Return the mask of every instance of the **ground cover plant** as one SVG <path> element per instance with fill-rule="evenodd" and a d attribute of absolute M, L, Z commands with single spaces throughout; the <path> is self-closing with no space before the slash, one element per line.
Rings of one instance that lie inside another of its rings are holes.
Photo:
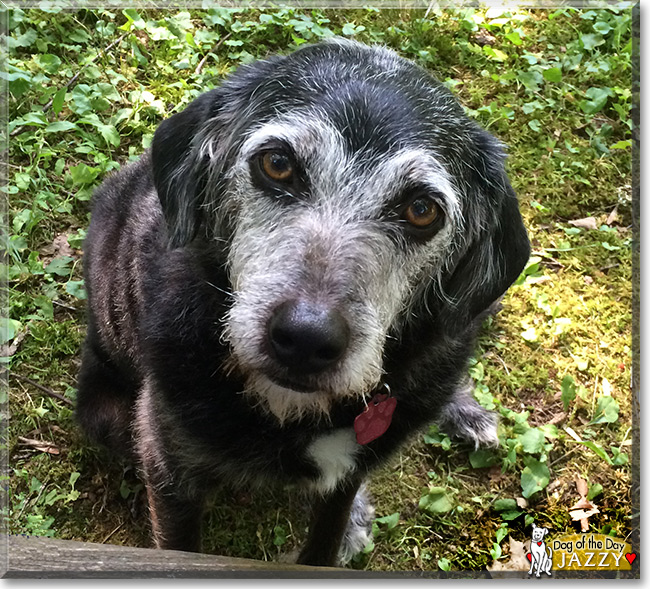
<path fill-rule="evenodd" d="M 498 450 L 477 450 L 454 442 L 433 427 L 372 478 L 370 489 L 377 507 L 373 542 L 350 565 L 358 569 L 460 571 L 506 568 L 520 550 L 534 520 L 558 535 L 587 530 L 629 540 L 637 526 L 630 507 L 632 434 L 631 377 L 631 103 L 631 10 L 381 10 L 372 9 L 298 10 L 291 9 L 159 11 L 130 9 L 64 11 L 47 8 L 2 12 L 9 25 L 2 78 L 8 89 L 8 164 L 2 186 L 6 315 L 2 320 L 2 363 L 8 383 L 8 502 L 6 514 L 9 532 L 147 547 L 150 541 L 143 488 L 131 466 L 86 445 L 73 420 L 75 381 L 85 323 L 81 258 L 91 192 L 107 174 L 148 147 L 157 123 L 181 109 L 238 65 L 335 34 L 389 46 L 432 71 L 454 91 L 469 113 L 509 146 L 508 170 L 534 247 L 528 266 L 503 301 L 503 312 L 487 320 L 470 369 L 479 402 L 500 415 Z M 274 560 L 294 549 L 304 536 L 306 521 L 296 497 L 276 489 L 243 495 L 225 488 L 206 517 L 204 550 L 211 553 Z"/>

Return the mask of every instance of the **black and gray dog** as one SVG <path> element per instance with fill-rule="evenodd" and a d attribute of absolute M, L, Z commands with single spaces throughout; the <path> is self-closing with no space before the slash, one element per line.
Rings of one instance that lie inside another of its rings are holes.
<path fill-rule="evenodd" d="M 386 49 L 336 39 L 244 67 L 158 127 L 151 150 L 107 180 L 96 194 L 85 254 L 85 273 L 89 299 L 89 324 L 79 380 L 78 418 L 91 439 L 136 456 L 146 484 L 154 536 L 159 548 L 200 550 L 200 522 L 206 495 L 221 482 L 251 484 L 294 483 L 314 493 L 314 515 L 298 563 L 332 565 L 344 561 L 365 545 L 372 511 L 363 489 L 363 478 L 414 433 L 435 420 L 449 431 L 477 444 L 495 442 L 497 421 L 473 400 L 467 371 L 481 317 L 521 273 L 530 252 L 516 197 L 504 172 L 504 154 L 498 141 L 467 118 L 452 94 L 423 70 Z"/>

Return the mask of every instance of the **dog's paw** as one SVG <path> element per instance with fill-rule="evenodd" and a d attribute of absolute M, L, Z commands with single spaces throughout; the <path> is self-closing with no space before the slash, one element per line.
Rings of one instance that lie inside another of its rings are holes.
<path fill-rule="evenodd" d="M 452 398 L 443 408 L 437 421 L 438 425 L 442 431 L 451 437 L 471 443 L 477 449 L 481 447 L 498 447 L 499 441 L 497 431 L 498 419 L 496 414 L 483 408 L 467 391 L 462 391 L 455 394 Z"/>
<path fill-rule="evenodd" d="M 339 565 L 344 566 L 351 561 L 353 557 L 361 552 L 367 545 L 372 537 L 372 523 L 375 513 L 374 507 L 370 501 L 365 485 L 358 490 L 353 502 L 347 527 L 342 542 L 338 557 Z"/>

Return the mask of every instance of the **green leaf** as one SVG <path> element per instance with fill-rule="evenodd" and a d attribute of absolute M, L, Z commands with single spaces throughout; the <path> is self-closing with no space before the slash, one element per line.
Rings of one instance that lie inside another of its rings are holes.
<path fill-rule="evenodd" d="M 70 168 L 70 172 L 74 185 L 84 185 L 93 183 L 99 174 L 99 168 L 91 167 L 83 163 L 82 163 Z"/>
<path fill-rule="evenodd" d="M 511 499 L 499 499 L 494 502 L 493 506 L 496 511 L 509 511 L 517 509 L 517 504 L 515 499 Z"/>
<path fill-rule="evenodd" d="M 77 281 L 68 281 L 65 286 L 65 290 L 70 294 L 76 298 L 83 300 L 87 299 L 87 293 L 86 293 L 83 280 Z"/>
<path fill-rule="evenodd" d="M 451 567 L 451 563 L 448 559 L 444 558 L 440 558 L 437 562 L 439 569 L 445 571 L 449 571 Z"/>
<path fill-rule="evenodd" d="M 535 119 L 528 122 L 528 126 L 534 131 L 536 132 L 540 132 L 541 130 L 541 125 L 539 121 Z"/>
<path fill-rule="evenodd" d="M 595 485 L 590 486 L 588 491 L 587 498 L 590 501 L 601 494 L 603 492 L 603 488 L 601 484 L 597 483 L 593 484 Z"/>
<path fill-rule="evenodd" d="M 20 330 L 22 326 L 21 322 L 5 317 L 0 317 L 0 345 L 4 344 L 14 339 L 16 333 Z"/>
<path fill-rule="evenodd" d="M 539 454 L 544 450 L 545 438 L 544 434 L 536 428 L 529 428 L 523 435 L 519 435 L 517 439 L 522 445 L 524 452 L 531 454 Z"/>
<path fill-rule="evenodd" d="M 567 411 L 570 403 L 573 402 L 576 397 L 576 388 L 575 383 L 573 379 L 570 375 L 566 375 L 562 380 L 561 391 L 562 389 L 561 398 L 565 412 Z"/>
<path fill-rule="evenodd" d="M 68 256 L 61 256 L 55 258 L 45 267 L 45 271 L 50 274 L 54 274 L 65 277 L 69 276 L 71 272 L 71 268 L 68 267 L 73 260 L 73 258 Z"/>
<path fill-rule="evenodd" d="M 45 133 L 65 132 L 70 130 L 77 129 L 77 126 L 73 123 L 69 121 L 56 121 L 49 124 L 44 130 Z"/>
<path fill-rule="evenodd" d="M 53 98 L 52 105 L 52 109 L 54 113 L 58 115 L 61 111 L 64 103 L 67 91 L 67 87 L 64 87 L 59 89 L 56 93 Z"/>
<path fill-rule="evenodd" d="M 590 423 L 590 425 L 604 423 L 613 423 L 618 420 L 619 412 L 619 404 L 612 396 L 602 396 L 598 399 L 594 417 Z"/>
<path fill-rule="evenodd" d="M 591 441 L 581 441 L 580 444 L 592 450 L 599 457 L 604 460 L 610 465 L 612 464 L 612 461 L 604 449 L 595 443 Z"/>
<path fill-rule="evenodd" d="M 603 36 L 599 34 L 583 34 L 580 38 L 582 45 L 585 49 L 590 51 L 601 45 L 605 43 Z"/>
<path fill-rule="evenodd" d="M 483 468 L 491 466 L 498 462 L 498 458 L 493 451 L 485 449 L 481 449 L 470 452 L 469 457 L 470 464 L 474 468 Z"/>
<path fill-rule="evenodd" d="M 445 489 L 441 487 L 431 487 L 426 495 L 422 496 L 419 502 L 419 508 L 433 514 L 445 513 L 451 510 L 453 506 L 446 494 Z"/>
<path fill-rule="evenodd" d="M 521 46 L 523 42 L 520 35 L 517 31 L 513 31 L 503 36 L 507 39 L 512 43 L 517 46 Z"/>
<path fill-rule="evenodd" d="M 610 88 L 603 88 L 591 87 L 584 93 L 588 100 L 581 100 L 579 104 L 580 108 L 587 114 L 594 114 L 600 111 L 606 105 L 608 98 L 612 92 Z"/>
<path fill-rule="evenodd" d="M 609 149 L 626 149 L 630 147 L 632 142 L 630 141 L 632 140 L 622 140 L 610 145 Z"/>
<path fill-rule="evenodd" d="M 602 35 L 605 35 L 612 30 L 612 28 L 609 24 L 609 23 L 602 21 L 597 21 L 593 26 L 594 30 Z"/>
<path fill-rule="evenodd" d="M 47 73 L 51 74 L 55 74 L 59 72 L 62 61 L 58 56 L 51 54 L 44 54 L 36 56 L 36 60 L 39 64 Z"/>
<path fill-rule="evenodd" d="M 528 498 L 535 493 L 545 488 L 548 484 L 550 480 L 550 473 L 547 465 L 535 459 L 530 458 L 526 461 L 526 465 L 521 474 L 521 480 L 522 494 L 524 498 Z"/>
<path fill-rule="evenodd" d="M 509 511 L 501 513 L 502 520 L 509 521 L 516 519 L 524 513 L 520 510 L 516 510 L 518 511 Z"/>
<path fill-rule="evenodd" d="M 379 524 L 384 524 L 387 530 L 395 529 L 399 522 L 400 515 L 399 511 L 392 514 L 378 518 L 373 521 Z"/>
<path fill-rule="evenodd" d="M 527 90 L 534 92 L 538 91 L 540 86 L 543 82 L 543 77 L 541 73 L 535 70 L 530 70 L 526 72 L 519 72 L 517 76 L 518 80 L 525 86 Z"/>
<path fill-rule="evenodd" d="M 558 83 L 562 81 L 562 72 L 560 68 L 556 67 L 552 67 L 547 69 L 543 71 L 543 76 L 545 80 L 552 82 L 556 82 Z"/>
<path fill-rule="evenodd" d="M 37 33 L 34 29 L 30 28 L 12 42 L 15 47 L 28 47 L 32 45 L 36 41 L 37 37 Z"/>

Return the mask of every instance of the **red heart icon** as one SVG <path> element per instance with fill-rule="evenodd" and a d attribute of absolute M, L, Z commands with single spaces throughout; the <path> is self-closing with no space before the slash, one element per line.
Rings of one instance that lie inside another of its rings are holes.
<path fill-rule="evenodd" d="M 625 557 L 631 566 L 632 562 L 633 563 L 637 556 L 636 553 L 629 553 L 625 554 Z"/>
<path fill-rule="evenodd" d="M 531 553 L 527 553 L 526 556 L 529 561 L 529 563 L 532 559 L 532 555 Z"/>
<path fill-rule="evenodd" d="M 542 545 L 542 541 L 540 541 L 536 543 L 538 544 L 536 545 L 541 546 Z"/>

